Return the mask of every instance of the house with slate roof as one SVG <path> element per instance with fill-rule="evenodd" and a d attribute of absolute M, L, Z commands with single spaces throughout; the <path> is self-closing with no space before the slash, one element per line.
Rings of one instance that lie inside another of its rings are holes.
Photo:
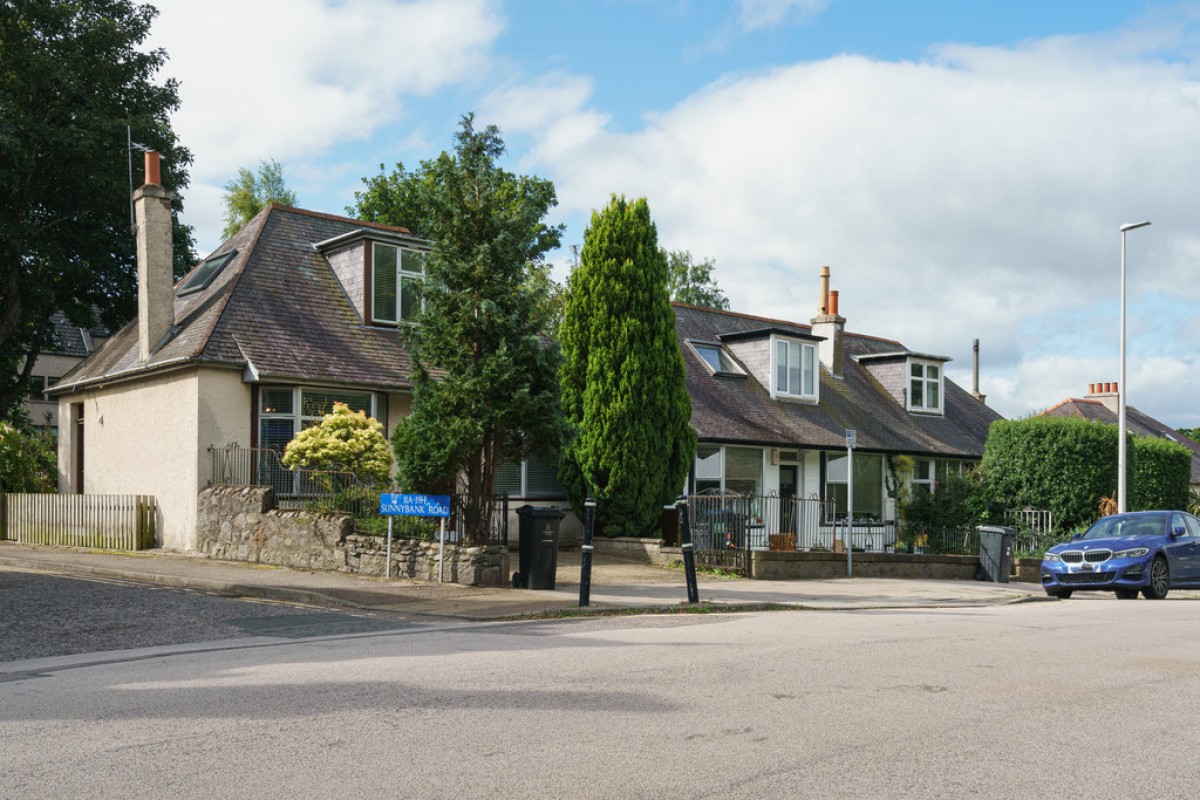
<path fill-rule="evenodd" d="M 65 421 L 58 445 L 61 492 L 154 495 L 158 500 L 160 545 L 177 550 L 195 549 L 198 495 L 213 479 L 211 450 L 231 444 L 281 451 L 295 435 L 341 402 L 381 420 L 388 435 L 411 407 L 410 362 L 400 333 L 414 317 L 429 244 L 401 228 L 281 206 L 269 206 L 177 283 L 172 280 L 170 193 L 159 184 L 157 154 L 147 154 L 146 183 L 136 191 L 139 314 L 50 389 Z M 854 519 L 871 522 L 895 518 L 885 487 L 889 457 L 902 454 L 916 458 L 915 482 L 932 485 L 942 473 L 981 459 L 988 427 L 999 415 L 944 376 L 946 357 L 915 352 L 892 340 L 846 332 L 825 268 L 816 317 L 807 324 L 675 304 L 676 322 L 699 445 L 688 488 L 826 498 L 845 510 L 848 484 L 845 433 L 855 429 Z M 496 486 L 522 503 L 563 501 L 552 458 L 500 466 Z"/>
<path fill-rule="evenodd" d="M 676 327 L 686 366 L 686 380 L 692 403 L 692 425 L 699 438 L 690 491 L 719 490 L 744 494 L 814 497 L 835 502 L 839 517 L 847 510 L 848 470 L 846 431 L 855 430 L 857 441 L 853 459 L 854 524 L 874 526 L 896 518 L 894 504 L 885 490 L 890 458 L 904 454 L 916 460 L 913 482 L 933 487 L 939 477 L 982 459 L 989 425 L 1001 416 L 985 405 L 977 390 L 970 394 L 944 375 L 945 356 L 911 351 L 898 341 L 845 331 L 845 319 L 838 314 L 838 294 L 828 290 L 828 267 L 822 270 L 817 316 L 806 324 L 676 304 Z"/>
<path fill-rule="evenodd" d="M 1115 383 L 1096 383 L 1089 385 L 1089 392 L 1082 398 L 1070 398 L 1041 413 L 1041 416 L 1072 417 L 1117 426 L 1119 417 L 1119 386 Z M 1127 429 L 1136 436 L 1163 438 L 1179 444 L 1189 450 L 1192 455 L 1190 485 L 1193 490 L 1200 491 L 1200 444 L 1167 425 L 1127 405 L 1126 410 Z"/>
<path fill-rule="evenodd" d="M 52 388 L 65 424 L 59 441 L 60 491 L 77 493 L 148 494 L 158 497 L 160 545 L 176 550 L 194 549 L 198 494 L 211 480 L 211 447 L 237 443 L 243 447 L 282 449 L 298 431 L 343 402 L 382 421 L 388 434 L 410 407 L 409 360 L 398 333 L 417 308 L 412 285 L 421 279 L 428 243 L 399 228 L 280 206 L 269 206 L 176 284 L 171 274 L 170 193 L 158 184 L 157 154 L 147 154 L 147 183 L 134 193 L 138 242 L 139 314 Z"/>
<path fill-rule="evenodd" d="M 52 329 L 51 340 L 35 361 L 29 379 L 29 395 L 23 406 L 33 426 L 38 428 L 47 427 L 57 432 L 58 424 L 58 403 L 47 393 L 62 377 L 104 342 L 108 335 L 107 329 L 99 325 L 88 328 L 75 325 L 62 312 L 55 312 L 50 319 Z"/>

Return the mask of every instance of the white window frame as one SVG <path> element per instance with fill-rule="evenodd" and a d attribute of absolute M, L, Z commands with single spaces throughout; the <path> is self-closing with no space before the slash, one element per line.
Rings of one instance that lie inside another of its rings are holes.
<path fill-rule="evenodd" d="M 770 386 L 772 399 L 782 398 L 815 402 L 819 401 L 820 371 L 816 344 L 786 337 L 772 336 L 770 342 Z M 779 366 L 779 350 L 781 345 L 787 346 L 787 368 L 785 388 L 781 389 L 778 372 Z M 799 386 L 795 387 L 791 386 L 791 359 L 794 353 L 798 361 L 799 368 L 797 373 Z M 805 392 L 805 383 L 811 381 L 811 392 Z"/>
<path fill-rule="evenodd" d="M 368 416 L 378 419 L 377 415 L 379 406 L 377 393 L 366 390 L 337 389 L 325 387 L 271 384 L 261 386 L 258 395 L 258 429 L 257 434 L 261 438 L 262 419 L 291 419 L 293 423 L 292 441 L 304 429 L 320 423 L 324 416 L 303 415 L 303 395 L 304 391 L 315 392 L 354 394 L 368 395 L 370 401 L 369 405 Z M 273 413 L 265 410 L 265 391 L 290 391 L 292 398 L 292 411 L 288 413 Z"/>
<path fill-rule="evenodd" d="M 939 414 L 943 413 L 944 405 L 944 364 L 934 361 L 910 359 L 907 364 L 906 373 L 906 380 L 907 410 L 912 411 Z M 933 406 L 927 402 L 930 386 L 936 387 L 937 401 Z M 914 383 L 919 381 L 922 387 L 920 404 L 916 402 L 913 390 Z M 927 373 L 931 368 L 937 371 L 936 377 L 930 378 Z M 919 367 L 922 374 L 916 374 Z"/>
<path fill-rule="evenodd" d="M 371 281 L 369 301 L 372 323 L 388 325 L 414 324 L 415 320 L 403 318 L 404 301 L 403 296 L 405 280 L 411 281 L 418 280 L 423 281 L 425 277 L 425 260 L 428 254 L 424 251 L 382 242 L 374 241 L 371 248 Z M 381 315 L 377 306 L 376 281 L 380 252 L 384 247 L 396 251 L 395 281 L 396 293 L 394 314 L 390 317 Z M 421 271 L 404 270 L 404 253 L 414 254 L 420 258 Z M 422 296 L 418 311 L 423 310 L 424 300 Z"/>

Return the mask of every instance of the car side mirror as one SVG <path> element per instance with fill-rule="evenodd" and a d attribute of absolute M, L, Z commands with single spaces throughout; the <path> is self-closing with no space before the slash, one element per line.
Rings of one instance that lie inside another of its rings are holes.
<path fill-rule="evenodd" d="M 1076 541 L 1082 538 L 1082 533 L 1075 533 L 1072 537 L 1071 541 Z"/>
<path fill-rule="evenodd" d="M 1172 531 L 1172 536 L 1175 538 L 1183 537 L 1187 535 L 1186 530 L 1183 526 L 1178 526 L 1180 527 L 1175 527 Z"/>

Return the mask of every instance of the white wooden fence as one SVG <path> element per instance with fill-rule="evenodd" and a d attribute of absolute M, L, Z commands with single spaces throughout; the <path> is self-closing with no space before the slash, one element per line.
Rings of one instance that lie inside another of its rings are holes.
<path fill-rule="evenodd" d="M 155 547 L 156 497 L 139 495 L 36 494 L 0 494 L 0 538 L 27 543 L 123 550 L 140 550 Z"/>

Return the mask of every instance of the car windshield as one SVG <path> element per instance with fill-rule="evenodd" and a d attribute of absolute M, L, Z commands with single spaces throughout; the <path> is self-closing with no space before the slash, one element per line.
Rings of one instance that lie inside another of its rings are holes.
<path fill-rule="evenodd" d="M 1126 516 L 1116 515 L 1104 518 L 1096 522 L 1081 538 L 1085 539 L 1116 538 L 1120 537 L 1162 535 L 1165 525 L 1165 515 L 1146 515 Z"/>

